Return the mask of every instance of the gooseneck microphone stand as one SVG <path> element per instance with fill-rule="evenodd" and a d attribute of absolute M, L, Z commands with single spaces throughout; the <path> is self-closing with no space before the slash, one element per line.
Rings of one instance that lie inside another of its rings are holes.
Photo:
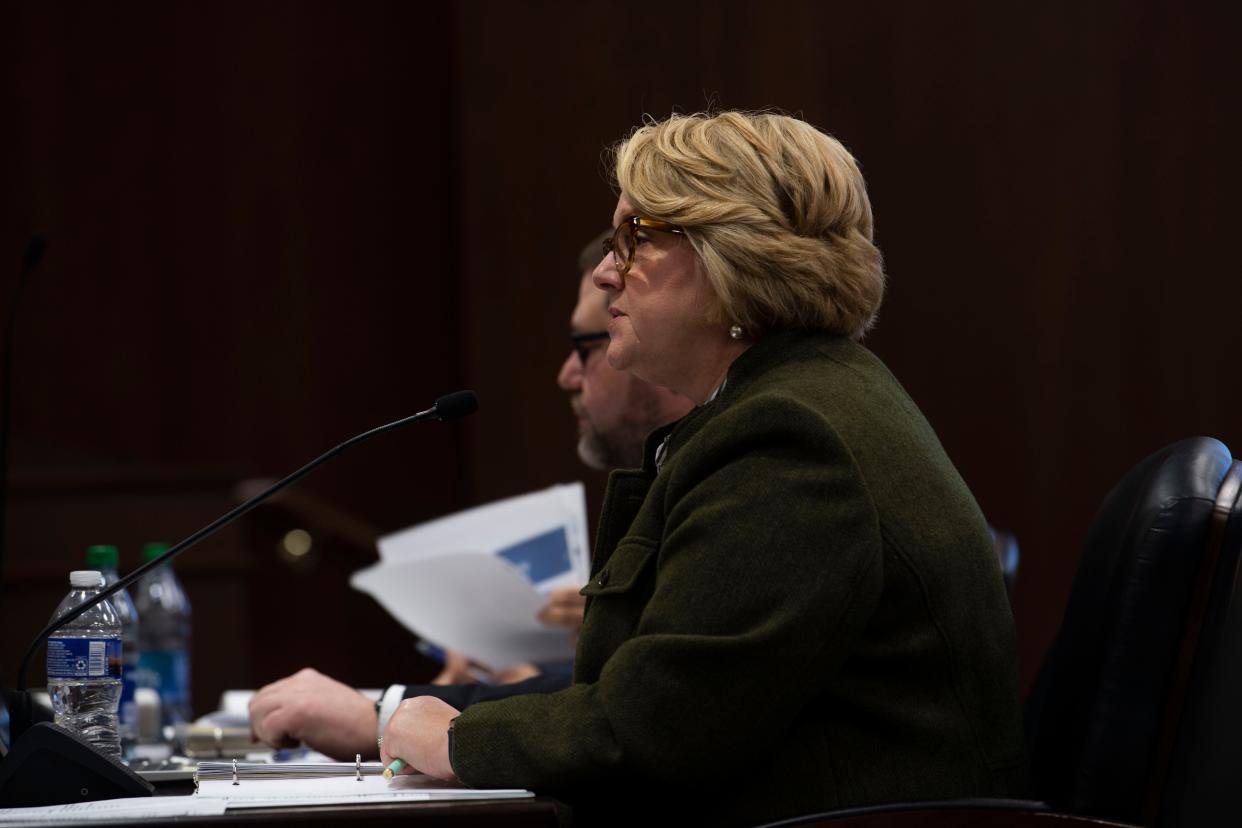
<path fill-rule="evenodd" d="M 477 396 L 471 391 L 459 391 L 440 398 L 431 408 L 350 438 L 220 517 L 49 624 L 32 641 L 20 663 L 16 692 L 4 693 L 9 703 L 13 749 L 0 766 L 0 807 L 60 804 L 123 796 L 139 796 L 151 793 L 151 786 L 119 762 L 96 751 L 65 730 L 45 721 L 33 725 L 33 702 L 27 687 L 27 670 L 35 652 L 51 634 L 150 571 L 170 562 L 176 556 L 230 523 L 345 450 L 371 438 L 423 419 L 450 420 L 466 416 L 478 409 Z"/>

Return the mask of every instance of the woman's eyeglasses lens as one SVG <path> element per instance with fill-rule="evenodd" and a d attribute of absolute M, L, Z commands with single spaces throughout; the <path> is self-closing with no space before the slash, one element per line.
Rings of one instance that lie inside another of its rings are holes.
<path fill-rule="evenodd" d="M 604 252 L 613 254 L 615 268 L 619 275 L 624 275 L 632 264 L 634 247 L 633 241 L 636 225 L 632 220 L 627 220 L 617 227 L 612 237 L 603 243 Z"/>
<path fill-rule="evenodd" d="M 614 260 L 619 273 L 623 274 L 628 271 L 633 262 L 634 248 L 633 240 L 636 228 L 634 223 L 627 221 L 618 227 L 613 239 Z"/>
<path fill-rule="evenodd" d="M 686 232 L 681 228 L 660 220 L 642 218 L 635 216 L 626 220 L 617 227 L 612 237 L 603 243 L 604 253 L 612 253 L 618 275 L 624 276 L 632 266 L 634 261 L 636 243 L 640 225 L 652 230 L 684 236 Z"/>

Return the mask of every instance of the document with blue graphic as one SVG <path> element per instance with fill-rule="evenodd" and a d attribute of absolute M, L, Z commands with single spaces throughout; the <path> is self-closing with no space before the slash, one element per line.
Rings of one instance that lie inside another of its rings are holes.
<path fill-rule="evenodd" d="M 352 586 L 372 596 L 401 623 L 425 640 L 463 653 L 477 663 L 498 670 L 517 662 L 547 663 L 572 658 L 573 645 L 563 628 L 543 626 L 535 618 L 553 587 L 583 585 L 589 574 L 589 553 L 583 484 L 573 483 L 481 506 L 397 532 L 379 540 L 380 562 L 353 575 Z"/>

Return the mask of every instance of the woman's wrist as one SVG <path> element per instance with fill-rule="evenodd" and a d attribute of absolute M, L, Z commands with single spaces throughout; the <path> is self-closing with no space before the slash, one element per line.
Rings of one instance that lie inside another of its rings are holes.
<path fill-rule="evenodd" d="M 376 703 L 376 736 L 377 742 L 382 735 L 388 722 L 402 701 L 406 689 L 405 685 L 394 684 L 387 688 Z"/>

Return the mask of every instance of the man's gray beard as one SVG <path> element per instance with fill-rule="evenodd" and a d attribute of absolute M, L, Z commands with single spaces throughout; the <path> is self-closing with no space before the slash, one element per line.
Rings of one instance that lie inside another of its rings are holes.
<path fill-rule="evenodd" d="M 605 443 L 595 431 L 591 430 L 580 436 L 577 447 L 579 457 L 584 464 L 593 469 L 607 471 L 620 466 L 623 460 L 616 457 L 609 446 Z"/>
<path fill-rule="evenodd" d="M 583 463 L 594 469 L 608 471 L 619 468 L 639 468 L 642 464 L 645 439 L 651 431 L 665 424 L 660 411 L 659 398 L 648 386 L 631 387 L 630 394 L 624 402 L 627 415 L 606 435 L 598 430 L 588 419 L 585 433 L 581 434 L 578 443 L 578 454 Z"/>
<path fill-rule="evenodd" d="M 642 455 L 645 439 L 649 431 L 656 426 L 651 424 L 655 417 L 649 413 L 642 421 L 629 420 L 619 425 L 610 438 L 593 428 L 588 428 L 587 432 L 580 436 L 578 444 L 578 454 L 583 463 L 594 469 L 608 471 L 619 468 L 640 468 L 643 461 Z"/>
<path fill-rule="evenodd" d="M 606 471 L 619 468 L 639 468 L 642 464 L 645 439 L 650 431 L 661 425 L 655 406 L 655 401 L 653 396 L 650 400 L 643 400 L 638 408 L 639 416 L 625 420 L 608 437 L 589 425 L 587 431 L 579 437 L 578 454 L 583 463 L 594 469 Z"/>

